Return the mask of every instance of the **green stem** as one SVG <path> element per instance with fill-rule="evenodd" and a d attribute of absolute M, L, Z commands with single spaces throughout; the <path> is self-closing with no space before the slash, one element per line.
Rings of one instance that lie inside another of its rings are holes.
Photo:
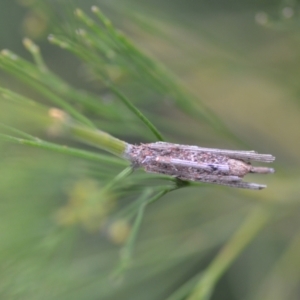
<path fill-rule="evenodd" d="M 0 134 L 0 139 L 9 141 L 10 142 L 32 146 L 49 150 L 65 154 L 71 155 L 85 159 L 88 159 L 100 162 L 110 163 L 116 165 L 125 166 L 127 165 L 126 161 L 121 160 L 117 158 L 112 157 L 105 155 L 97 154 L 86 151 L 58 145 L 40 140 L 36 140 L 36 141 L 18 138 L 3 134 Z"/>
<path fill-rule="evenodd" d="M 126 156 L 129 145 L 125 142 L 121 140 L 116 138 L 105 132 L 97 129 L 91 128 L 81 124 L 75 120 L 74 120 L 64 112 L 58 109 L 54 108 L 49 110 L 49 115 L 53 120 L 55 125 L 59 125 L 64 129 L 73 137 L 85 143 L 96 147 L 109 152 L 117 156 L 127 159 L 127 156 Z"/>
<path fill-rule="evenodd" d="M 48 73 L 48 69 L 45 63 L 44 62 L 40 52 L 40 48 L 31 40 L 27 38 L 24 38 L 23 40 L 23 44 L 25 47 L 31 54 L 32 55 L 37 67 L 38 67 L 39 71 L 43 73 Z"/>
<path fill-rule="evenodd" d="M 250 216 L 246 219 L 244 223 L 219 253 L 207 269 L 194 289 L 188 300 L 208 300 L 210 297 L 216 284 L 220 278 L 233 262 L 237 257 L 244 249 L 256 236 L 260 230 L 264 228 L 269 219 L 271 215 L 269 209 L 264 208 L 260 206 L 254 210 Z"/>
<path fill-rule="evenodd" d="M 164 141 L 164 139 L 160 132 L 158 130 L 139 109 L 138 109 L 116 88 L 112 85 L 113 84 L 108 83 L 107 84 L 111 90 L 127 107 L 130 110 L 146 125 L 159 141 Z"/>
<path fill-rule="evenodd" d="M 104 187 L 103 190 L 108 190 L 110 189 L 120 181 L 129 175 L 133 172 L 133 169 L 130 165 L 123 170 Z"/>
<path fill-rule="evenodd" d="M 15 55 L 9 51 L 3 50 L 0 56 L 0 64 L 2 68 L 10 73 L 20 80 L 24 82 L 30 86 L 38 92 L 46 97 L 56 105 L 62 108 L 75 118 L 90 127 L 95 127 L 89 119 L 79 112 L 70 104 L 50 90 L 36 79 L 29 74 L 31 73 L 26 72 L 26 69 L 22 69 L 18 64 L 19 58 L 14 59 Z"/>
<path fill-rule="evenodd" d="M 100 130 L 92 129 L 77 123 L 71 121 L 64 124 L 70 134 L 77 139 L 87 144 L 91 145 L 109 152 L 117 156 L 124 158 L 125 151 L 127 148 L 127 143 L 112 136 L 107 133 Z"/>
<path fill-rule="evenodd" d="M 132 257 L 135 242 L 137 238 L 138 232 L 142 222 L 145 209 L 146 208 L 147 200 L 151 193 L 151 189 L 147 188 L 143 193 L 138 201 L 140 202 L 140 205 L 137 212 L 136 218 L 133 225 L 131 232 L 127 240 L 125 245 L 121 250 L 121 259 L 120 266 L 119 270 L 121 271 L 127 268 L 130 263 L 130 261 Z"/>

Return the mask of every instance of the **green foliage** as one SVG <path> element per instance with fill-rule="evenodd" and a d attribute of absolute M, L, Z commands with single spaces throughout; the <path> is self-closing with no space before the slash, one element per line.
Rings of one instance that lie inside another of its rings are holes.
<path fill-rule="evenodd" d="M 166 176 L 145 174 L 142 170 L 133 170 L 126 161 L 105 152 L 100 153 L 87 145 L 106 149 L 118 155 L 124 147 L 124 141 L 138 142 L 176 139 L 176 143 L 200 143 L 201 139 L 231 146 L 241 147 L 250 143 L 272 152 L 271 143 L 274 133 L 267 131 L 263 125 L 252 131 L 246 128 L 255 128 L 255 122 L 245 125 L 249 111 L 229 127 L 222 120 L 221 111 L 192 95 L 169 70 L 139 47 L 125 34 L 121 33 L 97 7 L 93 6 L 91 16 L 76 8 L 74 20 L 68 19 L 69 24 L 75 25 L 71 33 L 62 27 L 49 36 L 49 41 L 78 59 L 84 71 L 84 79 L 93 81 L 97 87 L 84 90 L 74 86 L 58 76 L 44 60 L 38 46 L 27 37 L 22 43 L 32 56 L 33 63 L 8 50 L 2 50 L 0 57 L 0 68 L 24 84 L 19 92 L 12 92 L 18 88 L 1 84 L 0 91 L 1 110 L 0 117 L 1 160 L 0 187 L 1 192 L 0 249 L 1 299 L 209 299 L 222 292 L 223 276 L 233 281 L 228 299 L 240 299 L 239 282 L 243 276 L 248 276 L 249 284 L 244 283 L 246 299 L 275 299 L 267 288 L 273 289 L 278 278 L 291 271 L 292 281 L 282 280 L 277 287 L 280 295 L 289 294 L 288 299 L 297 299 L 297 285 L 300 279 L 297 254 L 299 249 L 298 216 L 299 175 L 290 171 L 283 162 L 278 164 L 279 175 L 269 178 L 270 188 L 262 193 L 233 190 L 228 188 L 195 183 L 185 183 Z M 206 37 L 201 44 L 211 62 L 200 61 L 199 66 L 205 69 L 201 87 L 212 86 L 210 93 L 216 90 L 207 73 L 221 77 L 224 71 L 226 89 L 231 85 L 227 72 L 234 77 L 232 89 L 243 83 L 240 67 L 246 65 L 246 74 L 252 73 L 256 58 L 245 58 L 243 49 L 233 50 L 231 43 L 218 45 L 213 35 L 201 33 Z M 77 132 L 68 131 L 50 117 L 53 106 L 65 112 L 78 124 Z M 136 19 L 150 31 L 178 35 L 176 25 L 157 24 L 143 16 Z M 103 138 L 98 128 L 121 139 L 103 146 Z M 234 114 L 235 106 L 224 101 L 223 109 L 230 112 L 228 118 Z M 262 69 L 259 61 L 255 66 L 258 73 L 264 69 L 269 76 L 269 68 Z M 209 55 L 222 51 L 220 62 Z M 269 120 L 265 113 L 257 123 Z M 161 47 L 166 41 L 156 41 Z M 80 132 L 80 143 L 75 138 Z M 262 15 L 258 15 L 258 20 L 261 24 Z M 84 133 L 80 128 L 89 128 Z"/>

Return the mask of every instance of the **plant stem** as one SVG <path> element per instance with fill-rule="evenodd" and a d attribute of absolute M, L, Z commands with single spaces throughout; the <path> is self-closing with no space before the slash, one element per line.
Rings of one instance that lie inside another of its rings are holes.
<path fill-rule="evenodd" d="M 102 149 L 122 158 L 126 158 L 125 155 L 128 145 L 127 143 L 112 136 L 107 133 L 97 129 L 90 128 L 77 122 L 69 117 L 66 113 L 58 109 L 54 108 L 49 110 L 49 115 L 60 125 L 73 137 L 85 143 L 96 147 Z"/>
<path fill-rule="evenodd" d="M 202 276 L 188 300 L 208 300 L 212 293 L 215 286 L 220 278 L 246 246 L 254 239 L 260 230 L 264 228 L 269 219 L 271 215 L 269 208 L 262 207 L 260 206 L 253 211 L 234 235 L 219 253 L 207 269 L 203 276 Z"/>

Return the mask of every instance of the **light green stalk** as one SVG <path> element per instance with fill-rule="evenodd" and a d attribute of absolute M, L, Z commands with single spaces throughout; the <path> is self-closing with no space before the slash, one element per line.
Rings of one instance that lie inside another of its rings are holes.
<path fill-rule="evenodd" d="M 210 297 L 219 279 L 235 260 L 237 257 L 244 249 L 257 235 L 260 230 L 262 230 L 269 220 L 271 216 L 270 209 L 269 207 L 265 207 L 259 206 L 251 213 L 242 225 L 233 236 L 227 243 L 212 262 L 198 282 L 191 294 L 188 300 L 206 300 L 210 299 Z"/>
<path fill-rule="evenodd" d="M 49 112 L 50 116 L 60 125 L 74 138 L 79 140 L 85 143 L 96 147 L 109 152 L 115 155 L 123 158 L 127 158 L 126 153 L 130 145 L 123 141 L 112 136 L 107 133 L 100 130 L 87 127 L 72 119 L 68 115 L 62 111 L 58 109 L 51 109 Z"/>

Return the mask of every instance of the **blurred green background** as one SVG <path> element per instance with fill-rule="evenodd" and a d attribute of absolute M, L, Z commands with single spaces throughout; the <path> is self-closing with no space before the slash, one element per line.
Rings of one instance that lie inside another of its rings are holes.
<path fill-rule="evenodd" d="M 100 189 L 122 170 L 121 166 L 113 167 L 45 150 L 0 141 L 1 152 L 0 161 L 0 299 L 184 299 L 193 292 L 202 275 L 213 273 L 211 266 L 223 249 L 231 245 L 232 261 L 225 256 L 228 263 L 217 279 L 210 299 L 300 299 L 300 211 L 299 206 L 300 184 L 299 160 L 300 146 L 300 84 L 300 3 L 296 1 L 177 1 L 82 1 L 59 1 L 1 0 L 0 5 L 0 49 L 9 49 L 25 59 L 32 59 L 21 43 L 24 36 L 29 37 L 39 45 L 47 66 L 72 86 L 101 96 L 109 111 L 112 100 L 110 90 L 96 80 L 79 59 L 48 42 L 46 37 L 56 30 L 57 24 L 64 23 L 72 31 L 76 25 L 73 19 L 73 10 L 78 7 L 89 14 L 90 7 L 95 4 L 144 52 L 164 65 L 193 96 L 197 105 L 207 107 L 230 134 L 223 134 L 206 121 L 188 113 L 174 102 L 170 94 L 163 97 L 132 81 L 120 78 L 116 80 L 129 97 L 162 132 L 168 141 L 210 147 L 237 149 L 251 149 L 276 156 L 276 174 L 264 177 L 249 176 L 246 180 L 268 184 L 267 190 L 259 191 L 246 191 L 209 185 L 181 189 L 165 195 L 146 209 L 134 247 L 131 265 L 115 277 L 111 276 L 120 264 L 120 252 L 132 227 L 132 221 L 110 217 L 137 199 L 140 190 L 154 185 L 151 179 L 137 184 L 131 176 L 122 186 L 122 192 L 113 190 L 104 195 Z M 42 109 L 12 104 L 1 98 L 0 121 L 46 140 L 91 151 L 95 150 L 66 138 L 52 136 L 38 121 L 46 113 Z M 131 143 L 150 142 L 156 139 L 120 104 L 110 109 L 118 116 L 114 119 L 101 120 L 92 110 L 85 110 L 74 102 L 74 108 L 82 111 L 108 132 Z M 1 87 L 5 87 L 51 107 L 45 98 L 1 70 L 0 77 Z M 249 227 L 249 239 L 245 248 L 235 247 L 232 238 L 245 224 Z M 86 207 L 85 197 L 109 199 L 109 204 L 98 209 Z M 259 228 L 253 234 L 246 220 Z M 216 267 L 223 268 L 221 258 Z"/>

